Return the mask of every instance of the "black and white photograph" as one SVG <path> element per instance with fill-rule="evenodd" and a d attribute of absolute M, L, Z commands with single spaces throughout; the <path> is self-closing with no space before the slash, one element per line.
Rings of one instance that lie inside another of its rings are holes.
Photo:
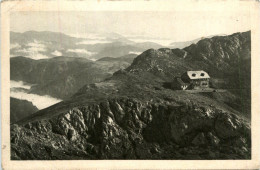
<path fill-rule="evenodd" d="M 251 65 L 252 41 L 252 21 L 250 11 L 212 11 L 209 16 L 207 11 L 190 11 L 186 10 L 170 11 L 155 10 L 141 11 L 125 10 L 53 11 L 10 11 L 9 37 L 10 89 L 10 114 L 2 113 L 9 115 L 10 125 L 10 161 L 49 160 L 252 160 L 252 134 L 251 130 L 252 114 L 252 69 Z"/>

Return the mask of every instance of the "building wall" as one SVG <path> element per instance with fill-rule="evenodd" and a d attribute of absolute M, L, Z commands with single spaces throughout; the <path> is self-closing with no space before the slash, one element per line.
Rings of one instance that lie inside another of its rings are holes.
<path fill-rule="evenodd" d="M 184 86 L 178 82 L 177 79 L 173 79 L 175 80 L 171 83 L 171 88 L 176 90 L 180 90 L 195 89 L 195 90 L 198 89 L 202 89 L 209 88 L 209 80 L 208 78 L 202 79 L 197 79 L 191 80 L 187 75 L 183 74 L 182 78 L 181 76 L 182 81 L 186 82 L 187 84 L 187 88 L 183 88 L 182 86 Z"/>
<path fill-rule="evenodd" d="M 209 86 L 209 79 L 200 79 L 196 80 L 191 80 L 192 88 L 193 89 L 199 89 L 208 88 Z"/>

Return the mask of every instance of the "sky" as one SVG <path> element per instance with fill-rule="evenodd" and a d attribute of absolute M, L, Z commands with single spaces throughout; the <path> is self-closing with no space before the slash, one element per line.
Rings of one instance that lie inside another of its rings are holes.
<path fill-rule="evenodd" d="M 227 34 L 231 34 L 237 32 L 242 32 L 250 30 L 250 13 L 244 12 L 222 12 L 220 11 L 208 13 L 204 12 L 188 12 L 180 11 L 176 12 L 164 11 L 88 11 L 84 12 L 12 12 L 10 20 L 10 30 L 16 32 L 23 32 L 32 30 L 37 31 L 46 31 L 61 32 L 70 35 L 81 37 L 89 37 L 98 34 L 113 32 L 129 37 L 133 37 L 137 36 L 146 37 L 157 39 L 169 39 L 174 40 L 174 42 L 191 40 L 206 36 Z"/>

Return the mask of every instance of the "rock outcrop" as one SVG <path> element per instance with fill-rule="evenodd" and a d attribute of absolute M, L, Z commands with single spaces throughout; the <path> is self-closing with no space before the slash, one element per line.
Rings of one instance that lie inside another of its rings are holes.
<path fill-rule="evenodd" d="M 174 106 L 168 102 L 143 102 L 138 100 L 123 98 L 82 107 L 76 107 L 70 110 L 48 120 L 39 120 L 24 122 L 19 125 L 15 125 L 11 126 L 11 134 L 12 159 L 250 159 L 250 125 L 244 120 L 235 115 L 227 113 L 213 107 L 207 107 L 194 105 L 186 106 Z M 229 145 L 230 141 L 235 141 L 235 144 Z"/>

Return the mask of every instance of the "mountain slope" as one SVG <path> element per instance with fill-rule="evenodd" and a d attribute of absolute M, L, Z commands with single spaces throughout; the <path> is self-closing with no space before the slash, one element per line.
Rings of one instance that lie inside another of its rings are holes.
<path fill-rule="evenodd" d="M 136 55 L 134 54 L 130 54 L 117 58 L 113 58 L 113 60 L 102 60 L 95 62 L 82 58 L 66 57 L 57 57 L 49 59 L 35 60 L 23 57 L 15 57 L 11 58 L 10 62 L 11 68 L 11 80 L 19 81 L 23 81 L 34 85 L 29 92 L 32 93 L 42 95 L 49 95 L 53 97 L 64 99 L 69 97 L 80 89 L 84 84 L 99 82 L 104 79 L 109 77 L 116 71 L 120 69 L 124 69 L 130 65 Z"/>
<path fill-rule="evenodd" d="M 38 111 L 37 107 L 35 107 L 32 103 L 25 100 L 21 100 L 17 99 L 11 97 L 10 100 L 10 120 L 11 124 L 16 122 L 28 116 L 29 115 Z"/>
<path fill-rule="evenodd" d="M 251 98 L 250 92 L 251 84 L 251 43 L 250 32 L 246 32 L 242 33 L 238 33 L 228 36 L 218 36 L 208 39 L 204 39 L 195 44 L 194 44 L 183 49 L 161 49 L 157 50 L 151 49 L 146 51 L 134 60 L 132 65 L 125 70 L 132 73 L 147 72 L 154 74 L 166 81 L 170 82 L 174 77 L 179 76 L 187 70 L 204 70 L 210 74 L 211 78 L 211 85 L 212 87 L 228 89 L 231 94 L 236 96 L 236 101 L 232 100 L 232 102 L 236 103 L 233 107 L 241 109 L 249 115 L 251 110 L 250 108 Z"/>
<path fill-rule="evenodd" d="M 64 99 L 77 91 L 82 86 L 87 83 L 92 83 L 100 81 L 110 76 L 111 75 L 107 73 L 95 66 L 94 67 L 94 63 L 86 59 L 81 58 L 61 57 L 57 57 L 50 59 L 34 60 L 23 57 L 16 57 L 11 59 L 10 63 L 11 65 L 11 80 L 22 81 L 32 84 L 36 84 L 30 89 L 31 93 L 43 95 L 49 95 L 55 97 Z"/>
<path fill-rule="evenodd" d="M 60 57 L 56 57 L 52 59 L 49 59 L 35 60 L 23 57 L 15 57 L 10 59 L 11 75 L 11 80 L 24 81 L 32 84 L 47 83 L 70 74 L 73 74 L 84 68 L 92 66 L 91 65 L 91 61 L 81 58 Z"/>
<path fill-rule="evenodd" d="M 120 57 L 124 55 L 131 54 L 132 52 L 136 53 L 140 53 L 146 49 L 141 48 L 137 46 L 126 44 L 127 45 L 122 44 L 120 45 L 116 45 L 109 47 L 107 47 L 103 49 L 97 54 L 96 53 L 95 58 L 99 59 L 105 57 L 113 57 L 115 58 Z"/>
<path fill-rule="evenodd" d="M 112 62 L 121 61 L 128 62 L 130 65 L 133 61 L 135 57 L 136 59 L 137 55 L 135 54 L 127 54 L 129 55 L 125 55 L 117 58 L 111 57 L 104 57 L 96 61 L 99 62 Z"/>
<path fill-rule="evenodd" d="M 183 49 L 170 49 L 166 48 L 157 50 L 151 49 L 143 53 L 137 58 L 133 62 L 133 63 L 127 70 L 131 72 L 140 71 L 147 71 L 151 72 L 155 74 L 159 74 L 167 78 L 173 77 L 188 70 L 202 69 L 210 73 L 212 76 L 224 78 L 231 74 L 236 74 L 243 73 L 238 69 L 242 70 L 245 68 L 250 68 L 251 54 L 251 45 L 250 32 L 246 32 L 244 33 L 239 33 L 228 36 L 224 36 L 214 37 L 210 39 L 204 39 L 200 41 L 196 44 L 194 44 Z M 246 77 L 250 76 L 250 69 L 243 72 Z"/>
<path fill-rule="evenodd" d="M 232 96 L 232 91 L 209 93 L 193 93 L 169 89 L 167 84 L 175 76 L 180 74 L 183 70 L 200 68 L 212 73 L 212 79 L 220 79 L 225 76 L 211 70 L 211 56 L 216 53 L 215 49 L 198 51 L 194 48 L 188 49 L 172 49 L 148 50 L 134 59 L 133 63 L 127 69 L 118 71 L 104 81 L 92 84 L 88 84 L 83 87 L 69 99 L 33 114 L 11 126 L 11 159 L 114 159 L 213 159 L 251 159 L 251 138 L 250 115 L 239 108 L 233 107 L 227 102 L 226 96 Z M 245 58 L 237 56 L 235 51 L 238 49 L 250 59 L 248 52 L 250 33 L 242 33 L 222 38 L 231 42 L 238 40 L 240 45 L 230 47 L 231 52 L 225 52 L 234 60 Z M 213 59 L 235 71 L 239 66 L 236 62 L 217 59 Z M 193 54 L 201 54 L 208 56 L 205 60 Z M 212 68 L 224 71 L 222 66 L 218 65 Z M 227 82 L 228 87 L 234 83 Z M 230 74 L 237 74 L 233 70 Z M 234 101 L 238 98 L 234 94 Z M 219 96 L 224 98 L 219 100 Z"/>
<path fill-rule="evenodd" d="M 210 36 L 198 38 L 190 41 L 183 41 L 170 43 L 170 47 L 173 48 L 179 48 L 181 49 L 189 46 L 193 44 L 196 44 L 197 42 L 206 38 L 211 38 L 217 36 L 217 35 L 214 36 L 212 35 Z M 218 35 L 219 36 L 227 36 L 223 34 L 224 35 Z"/>

